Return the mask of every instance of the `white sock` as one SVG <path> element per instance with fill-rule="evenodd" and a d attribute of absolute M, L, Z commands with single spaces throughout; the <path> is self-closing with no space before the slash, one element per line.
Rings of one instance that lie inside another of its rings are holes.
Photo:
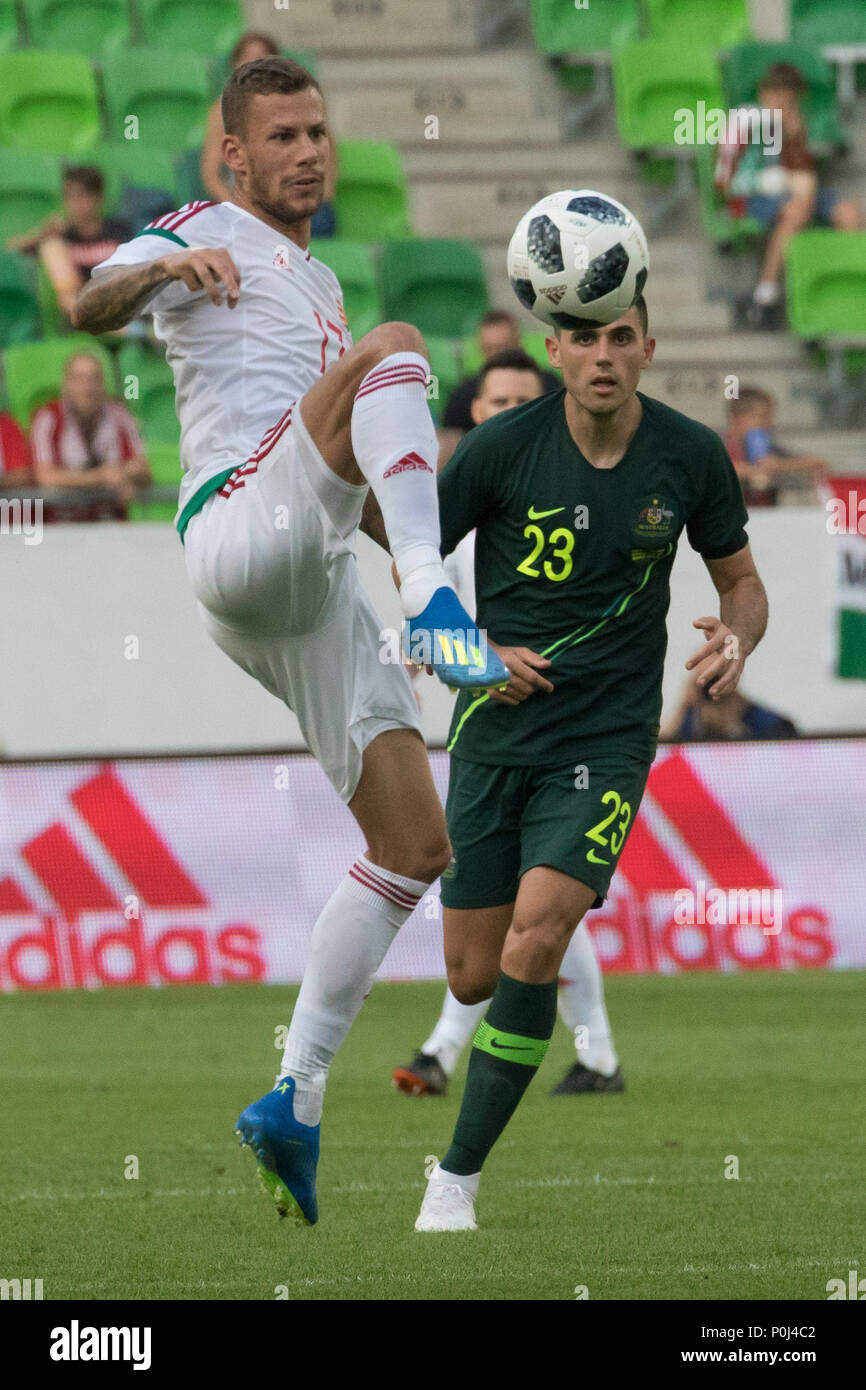
<path fill-rule="evenodd" d="M 438 1163 L 431 1174 L 431 1181 L 441 1182 L 458 1185 L 472 1195 L 473 1199 L 477 1198 L 481 1172 L 469 1175 L 460 1175 L 451 1173 L 443 1169 Z"/>
<path fill-rule="evenodd" d="M 314 926 L 306 969 L 292 1017 L 278 1081 L 289 1075 L 296 1080 L 294 1114 L 301 1123 L 312 1125 L 319 1123 L 328 1069 L 372 987 L 376 973 L 394 938 L 430 885 L 380 868 L 362 854 L 326 904 Z"/>
<path fill-rule="evenodd" d="M 436 1057 L 447 1076 L 451 1077 L 460 1054 L 477 1028 L 489 1005 L 489 1000 L 473 1005 L 463 1005 L 455 998 L 450 989 L 446 989 L 443 1007 L 433 1031 L 420 1050 L 425 1054 Z"/>
<path fill-rule="evenodd" d="M 583 921 L 575 929 L 561 965 L 558 999 L 560 1017 L 574 1037 L 575 1030 L 582 1025 L 588 1032 L 588 1042 L 577 1044 L 578 1059 L 586 1067 L 610 1077 L 616 1070 L 618 1062 L 604 1000 L 602 975 L 589 932 Z"/>
<path fill-rule="evenodd" d="M 383 359 L 360 382 L 352 413 L 351 436 L 355 459 L 379 502 L 391 551 L 401 580 L 401 600 L 406 617 L 422 612 L 436 588 L 446 583 L 441 556 L 437 485 L 438 448 L 435 429 L 427 401 L 426 385 L 429 369 L 426 359 L 415 352 L 396 352 Z"/>

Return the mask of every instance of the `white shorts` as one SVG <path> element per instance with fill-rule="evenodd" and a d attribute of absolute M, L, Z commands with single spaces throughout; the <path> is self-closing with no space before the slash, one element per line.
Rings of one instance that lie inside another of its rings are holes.
<path fill-rule="evenodd" d="M 323 461 L 294 404 L 290 423 L 270 449 L 260 446 L 258 463 L 243 463 L 191 519 L 186 530 L 184 551 L 187 569 L 207 631 L 226 655 L 294 711 L 308 746 L 343 799 L 349 802 L 358 786 L 364 748 L 383 730 L 421 727 L 408 675 L 400 664 L 380 662 L 380 621 L 360 582 L 353 544 L 368 487 L 343 482 Z"/>

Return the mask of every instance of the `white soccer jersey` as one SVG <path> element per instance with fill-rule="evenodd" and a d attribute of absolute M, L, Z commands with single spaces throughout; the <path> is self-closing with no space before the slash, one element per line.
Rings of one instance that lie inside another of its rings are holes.
<path fill-rule="evenodd" d="M 223 304 L 215 307 L 204 290 L 191 291 L 179 280 L 156 289 L 139 313 L 153 315 L 155 335 L 166 344 L 166 356 L 174 374 L 177 411 L 181 426 L 181 459 L 184 472 L 179 501 L 180 511 L 207 479 L 247 459 L 292 403 L 298 400 L 352 343 L 343 308 L 340 283 L 330 269 L 256 217 L 232 203 L 197 202 L 157 219 L 93 270 L 95 280 L 111 268 L 139 265 L 186 246 L 226 248 L 238 269 L 241 281 L 239 303 L 230 311 L 223 288 Z"/>

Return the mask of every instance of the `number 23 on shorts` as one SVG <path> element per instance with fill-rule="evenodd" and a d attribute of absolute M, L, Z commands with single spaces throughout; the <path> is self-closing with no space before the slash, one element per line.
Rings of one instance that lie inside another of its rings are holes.
<path fill-rule="evenodd" d="M 630 804 L 622 799 L 615 790 L 611 789 L 602 794 L 601 804 L 611 808 L 606 816 L 585 833 L 585 837 L 593 841 L 614 859 L 618 855 L 624 844 L 632 813 Z M 611 864 L 611 858 L 603 858 L 593 845 L 587 851 L 586 857 L 590 862 L 602 864 Z"/>

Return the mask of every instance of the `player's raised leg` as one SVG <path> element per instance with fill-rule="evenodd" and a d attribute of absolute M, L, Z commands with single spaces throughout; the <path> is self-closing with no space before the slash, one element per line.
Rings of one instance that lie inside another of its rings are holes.
<path fill-rule="evenodd" d="M 400 927 L 449 861 L 450 847 L 441 804 L 435 791 L 423 742 L 415 730 L 393 728 L 376 736 L 363 751 L 361 778 L 349 805 L 368 843 L 315 922 L 301 989 L 294 1010 L 276 1088 L 244 1111 L 236 1126 L 242 1141 L 254 1149 L 262 1179 L 279 1210 L 313 1225 L 318 1217 L 315 1181 L 321 1115 L 328 1070 L 372 986 L 377 971 Z"/>
<path fill-rule="evenodd" d="M 568 942 L 576 924 L 595 901 L 596 891 L 568 875 L 547 867 L 534 867 L 523 875 L 502 951 L 499 978 L 487 1013 L 474 1039 L 464 1095 L 451 1146 L 431 1176 L 416 1226 L 417 1231 L 475 1229 L 474 1206 L 482 1165 L 520 1101 L 546 1052 L 556 1019 L 558 973 Z M 466 998 L 476 987 L 480 994 L 490 983 L 481 972 L 476 982 L 451 983 L 458 996 Z"/>
<path fill-rule="evenodd" d="M 441 555 L 436 473 L 438 445 L 425 391 L 429 369 L 423 337 L 411 324 L 391 322 L 378 326 L 347 351 L 303 397 L 300 407 L 303 422 L 324 461 L 341 479 L 352 484 L 368 481 L 377 499 L 400 580 L 400 595 L 407 628 L 405 639 L 410 650 L 418 655 L 417 664 L 431 664 L 436 674 L 453 686 L 491 686 L 507 682 L 507 668 L 482 640 L 444 571 Z"/>

